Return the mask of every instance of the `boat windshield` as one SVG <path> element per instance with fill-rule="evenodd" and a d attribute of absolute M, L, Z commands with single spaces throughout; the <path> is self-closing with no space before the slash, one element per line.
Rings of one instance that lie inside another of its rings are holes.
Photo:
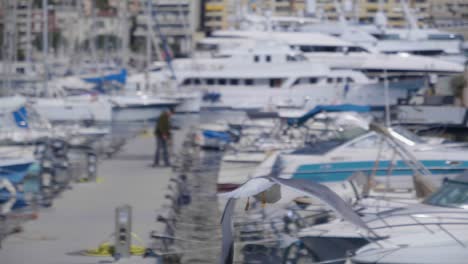
<path fill-rule="evenodd" d="M 468 182 L 463 182 L 452 180 L 445 180 L 445 181 L 441 188 L 436 192 L 427 198 L 423 203 L 436 206 L 447 207 L 468 209 Z"/>
<path fill-rule="evenodd" d="M 333 149 L 355 138 L 368 132 L 368 131 L 360 127 L 352 126 L 354 127 L 341 127 L 337 129 L 329 130 L 322 132 L 318 134 L 310 134 L 307 138 L 304 147 L 296 150 L 292 154 L 324 154 Z"/>

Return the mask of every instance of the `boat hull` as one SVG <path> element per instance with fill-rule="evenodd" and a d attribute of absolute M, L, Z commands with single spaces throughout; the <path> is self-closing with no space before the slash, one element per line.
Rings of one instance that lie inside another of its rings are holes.
<path fill-rule="evenodd" d="M 298 85 L 291 89 L 277 88 L 271 88 L 267 86 L 239 86 L 235 87 L 227 86 L 219 86 L 213 89 L 220 94 L 219 99 L 215 101 L 205 100 L 201 103 L 203 109 L 217 110 L 221 109 L 244 110 L 255 110 L 273 107 L 284 104 L 285 100 L 291 105 L 301 105 L 308 108 L 312 108 L 318 105 L 329 105 L 346 103 L 360 105 L 382 106 L 385 105 L 385 92 L 382 84 L 351 84 L 346 89 L 344 84 L 338 84 L 336 85 L 326 85 L 318 87 L 313 87 L 305 85 Z M 419 79 L 409 81 L 389 83 L 389 104 L 396 104 L 398 99 L 407 97 L 409 90 L 414 90 L 422 86 L 422 81 Z"/>
<path fill-rule="evenodd" d="M 113 122 L 128 122 L 149 121 L 153 121 L 158 119 L 162 112 L 169 108 L 156 106 L 157 107 L 117 107 L 113 108 L 112 113 L 112 118 Z"/>

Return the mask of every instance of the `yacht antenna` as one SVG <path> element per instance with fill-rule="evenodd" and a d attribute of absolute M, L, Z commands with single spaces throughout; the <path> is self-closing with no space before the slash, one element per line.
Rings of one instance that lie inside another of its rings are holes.
<path fill-rule="evenodd" d="M 384 6 L 383 0 L 379 0 L 378 11 L 375 16 L 375 23 L 379 30 L 384 31 L 386 31 L 385 30 L 387 23 L 387 18 L 384 12 Z"/>
<path fill-rule="evenodd" d="M 345 14 L 340 4 L 337 0 L 335 0 L 334 3 L 336 10 L 337 13 L 339 18 L 339 23 L 343 31 L 347 31 L 347 23 L 346 19 Z"/>
<path fill-rule="evenodd" d="M 401 3 L 402 7 L 406 20 L 409 31 L 408 38 L 411 40 L 416 40 L 418 37 L 419 27 L 417 19 L 414 14 L 410 9 L 407 2 L 406 1 L 402 1 Z"/>
<path fill-rule="evenodd" d="M 419 27 L 417 21 L 417 20 L 414 15 L 411 11 L 406 0 L 405 1 L 401 1 L 401 3 L 406 20 L 407 20 L 408 26 L 411 29 L 419 29 Z"/>

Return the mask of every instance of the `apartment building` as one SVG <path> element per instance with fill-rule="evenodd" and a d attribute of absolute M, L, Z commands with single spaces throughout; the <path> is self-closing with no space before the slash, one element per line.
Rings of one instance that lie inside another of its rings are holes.
<path fill-rule="evenodd" d="M 151 0 L 152 20 L 152 24 L 154 35 L 160 42 L 159 30 L 164 37 L 175 56 L 186 56 L 191 52 L 194 38 L 200 26 L 200 12 L 201 6 L 199 0 Z M 142 2 L 138 12 L 137 21 L 138 29 L 135 33 L 136 36 L 141 37 L 146 37 L 148 34 L 147 30 L 148 12 L 147 14 L 148 8 L 147 3 Z"/>
<path fill-rule="evenodd" d="M 468 1 L 464 0 L 430 0 L 430 15 L 431 19 L 436 25 L 441 26 L 450 26 L 468 23 Z"/>
<path fill-rule="evenodd" d="M 348 19 L 355 19 L 362 23 L 370 23 L 374 22 L 376 12 L 381 8 L 387 15 L 389 25 L 400 27 L 405 26 L 405 19 L 402 9 L 401 0 L 340 0 L 342 1 L 329 0 L 245 0 L 250 10 L 267 10 L 271 12 L 273 16 L 289 16 L 304 15 L 308 14 L 308 5 L 313 4 L 315 7 L 315 15 L 324 19 L 333 20 L 338 19 L 338 15 L 336 3 L 340 3 L 340 8 Z M 435 0 L 408 0 L 409 7 L 416 11 L 419 20 L 424 21 L 428 20 L 430 16 L 430 2 Z"/>
<path fill-rule="evenodd" d="M 201 22 L 200 29 L 203 31 L 208 33 L 216 30 L 225 29 L 229 27 L 230 17 L 234 15 L 235 1 L 231 0 L 201 0 Z"/>

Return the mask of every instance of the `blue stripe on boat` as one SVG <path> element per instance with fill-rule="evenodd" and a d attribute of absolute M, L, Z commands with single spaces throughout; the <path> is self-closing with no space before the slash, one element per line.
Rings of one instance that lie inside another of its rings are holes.
<path fill-rule="evenodd" d="M 375 161 L 361 161 L 357 162 L 348 162 L 326 163 L 302 165 L 293 173 L 293 178 L 298 179 L 305 179 L 320 182 L 344 181 L 354 173 L 358 172 L 369 173 L 373 171 L 375 165 Z M 458 174 L 468 169 L 468 161 L 454 161 L 456 163 L 448 164 L 446 160 L 422 160 L 422 164 L 430 170 L 432 174 Z M 391 176 L 407 176 L 412 174 L 412 170 L 402 161 L 398 161 L 393 167 Z M 376 172 L 376 176 L 387 176 L 388 170 L 391 162 L 387 160 L 388 161 L 380 161 Z"/>

